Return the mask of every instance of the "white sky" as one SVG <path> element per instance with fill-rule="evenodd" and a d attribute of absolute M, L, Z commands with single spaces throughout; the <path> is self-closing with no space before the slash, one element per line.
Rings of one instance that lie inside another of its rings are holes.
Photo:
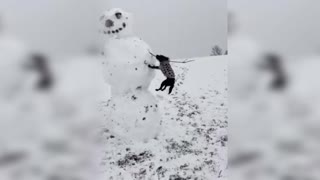
<path fill-rule="evenodd" d="M 100 16 L 103 11 L 113 7 L 120 7 L 133 13 L 135 17 L 135 33 L 149 43 L 155 52 L 165 54 L 175 58 L 201 56 L 206 56 L 210 54 L 211 46 L 217 44 L 224 48 L 227 46 L 226 39 L 227 33 L 227 4 L 226 0 L 108 0 L 30 0 L 26 1 L 16 0 L 1 0 L 0 12 L 4 13 L 10 32 L 14 32 L 17 35 L 33 48 L 53 54 L 72 54 L 88 48 L 88 46 L 97 40 L 98 22 Z"/>
<path fill-rule="evenodd" d="M 135 15 L 135 25 L 136 33 L 149 43 L 155 52 L 169 55 L 175 57 L 183 57 L 206 56 L 210 54 L 212 46 L 216 44 L 220 45 L 225 49 L 227 45 L 227 0 L 133 0 L 110 0 L 112 7 L 121 7 L 130 11 Z"/>
<path fill-rule="evenodd" d="M 260 0 L 256 1 L 252 0 L 229 0 L 228 5 L 230 10 L 235 12 L 238 16 L 237 17 L 241 31 L 258 41 L 262 45 L 264 45 L 267 49 L 274 50 L 278 52 L 293 55 L 303 55 L 312 53 L 316 51 L 320 52 L 320 25 L 319 21 L 320 13 L 319 9 L 320 7 L 320 0 Z"/>

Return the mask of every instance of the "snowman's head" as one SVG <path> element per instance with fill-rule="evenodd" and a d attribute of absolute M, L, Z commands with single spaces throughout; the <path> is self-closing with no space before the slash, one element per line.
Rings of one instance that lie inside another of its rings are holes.
<path fill-rule="evenodd" d="M 103 13 L 103 14 L 100 18 L 100 22 L 102 23 L 103 27 L 103 33 L 111 37 L 116 37 L 121 38 L 127 36 L 129 36 L 133 34 L 132 27 L 133 21 L 132 16 L 130 13 L 126 12 L 121 9 L 117 8 L 114 8 Z"/>

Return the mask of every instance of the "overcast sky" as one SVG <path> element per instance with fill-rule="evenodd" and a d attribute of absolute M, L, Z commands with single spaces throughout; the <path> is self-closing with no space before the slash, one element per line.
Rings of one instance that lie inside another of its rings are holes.
<path fill-rule="evenodd" d="M 277 51 L 278 52 L 293 55 L 303 55 L 313 53 L 317 50 L 320 54 L 320 25 L 319 21 L 320 13 L 320 1 L 318 0 L 261 0 L 257 1 L 249 0 L 229 0 L 228 5 L 230 10 L 236 12 L 238 23 L 242 32 L 255 39 L 268 49 Z"/>
<path fill-rule="evenodd" d="M 210 55 L 211 47 L 216 44 L 226 48 L 227 30 L 227 0 L 139 0 L 135 1 L 123 0 L 110 0 L 110 7 L 121 7 L 130 11 L 135 15 L 135 27 L 136 33 L 149 43 L 155 52 L 169 55 L 175 57 L 185 57 L 206 56 Z"/>
<path fill-rule="evenodd" d="M 135 20 L 135 24 L 134 28 L 137 35 L 143 38 L 153 49 L 157 53 L 165 54 L 175 58 L 185 57 L 206 56 L 210 54 L 211 47 L 217 44 L 226 49 L 227 15 L 227 4 L 226 0 L 123 0 L 34 0 L 23 1 L 19 0 L 1 0 L 1 5 L 0 10 L 5 17 L 10 31 L 18 35 L 33 48 L 51 53 L 70 54 L 85 49 L 96 40 L 97 26 L 98 20 L 102 12 L 113 7 L 119 7 L 129 11 L 134 15 Z"/>

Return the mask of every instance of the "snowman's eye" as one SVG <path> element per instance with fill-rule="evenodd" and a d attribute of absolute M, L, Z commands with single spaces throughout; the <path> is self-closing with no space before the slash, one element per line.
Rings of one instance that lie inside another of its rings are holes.
<path fill-rule="evenodd" d="M 115 14 L 115 15 L 117 19 L 121 19 L 122 17 L 122 13 L 118 12 L 116 13 Z"/>

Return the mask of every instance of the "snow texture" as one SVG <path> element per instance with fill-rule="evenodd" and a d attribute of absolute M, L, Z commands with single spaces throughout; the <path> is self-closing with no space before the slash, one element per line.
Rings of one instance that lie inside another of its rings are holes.
<path fill-rule="evenodd" d="M 175 64 L 173 67 L 177 75 L 176 87 L 171 96 L 164 92 L 156 92 L 155 90 L 164 78 L 159 70 L 155 79 L 152 83 L 150 90 L 156 97 L 159 102 L 159 107 L 163 115 L 161 120 L 162 130 L 158 137 L 149 141 L 148 143 L 139 142 L 129 143 L 118 136 L 113 134 L 110 127 L 106 126 L 100 131 L 102 135 L 100 153 L 100 164 L 99 171 L 102 179 L 123 179 L 127 180 L 136 179 L 201 179 L 205 180 L 220 179 L 226 179 L 227 157 L 227 144 L 228 138 L 226 129 L 228 125 L 227 120 L 227 102 L 226 59 L 222 57 L 210 57 L 206 58 L 199 58 L 195 62 L 187 64 Z M 107 99 L 102 105 L 102 111 L 107 104 Z M 150 129 L 146 129 L 143 131 L 150 131 Z"/>

